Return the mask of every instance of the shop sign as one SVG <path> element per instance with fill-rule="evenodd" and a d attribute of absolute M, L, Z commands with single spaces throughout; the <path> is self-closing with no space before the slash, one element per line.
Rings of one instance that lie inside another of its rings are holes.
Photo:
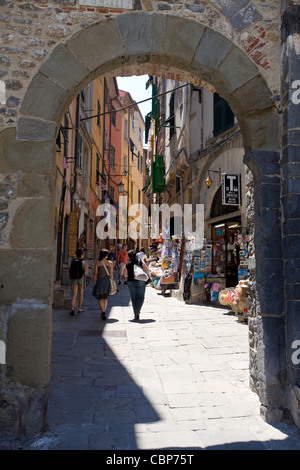
<path fill-rule="evenodd" d="M 225 205 L 240 205 L 240 175 L 236 174 L 232 175 L 233 174 L 222 174 L 222 204 Z"/>

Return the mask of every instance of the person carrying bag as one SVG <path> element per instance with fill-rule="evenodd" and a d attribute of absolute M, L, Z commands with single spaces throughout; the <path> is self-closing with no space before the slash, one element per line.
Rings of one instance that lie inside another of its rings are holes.
<path fill-rule="evenodd" d="M 108 250 L 104 249 L 100 251 L 99 260 L 95 265 L 94 271 L 93 284 L 93 288 L 92 295 L 98 300 L 101 311 L 101 319 L 106 321 L 106 311 L 108 300 L 108 296 L 116 294 L 116 285 L 113 279 L 113 263 L 107 260 Z"/>
<path fill-rule="evenodd" d="M 134 320 L 139 320 L 140 314 L 141 309 L 144 302 L 146 285 L 149 278 L 149 272 L 148 268 L 144 263 L 139 261 L 136 256 L 136 253 L 133 249 L 128 252 L 129 261 L 126 265 L 126 269 L 127 281 L 131 299 L 134 315 Z"/>

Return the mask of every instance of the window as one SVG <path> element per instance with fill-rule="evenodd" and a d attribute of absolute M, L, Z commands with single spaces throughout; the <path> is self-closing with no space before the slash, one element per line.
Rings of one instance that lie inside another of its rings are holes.
<path fill-rule="evenodd" d="M 174 110 L 175 110 L 174 106 L 175 96 L 175 92 L 172 92 L 172 93 L 169 104 L 169 127 L 170 125 L 169 134 L 169 138 L 170 140 L 175 133 L 176 132 L 175 127 L 175 114 Z"/>
<path fill-rule="evenodd" d="M 140 171 L 143 175 L 143 156 L 141 153 L 140 158 Z"/>
<path fill-rule="evenodd" d="M 96 184 L 99 185 L 100 185 L 101 178 L 100 167 L 100 156 L 97 152 L 96 159 Z"/>
<path fill-rule="evenodd" d="M 83 142 L 82 137 L 80 132 L 78 132 L 78 137 L 77 141 L 78 145 L 77 150 L 77 168 L 81 169 L 82 167 L 82 160 Z"/>
<path fill-rule="evenodd" d="M 140 126 L 139 129 L 139 141 L 142 142 L 142 132 Z"/>
<path fill-rule="evenodd" d="M 128 171 L 127 156 L 128 155 L 124 155 L 123 160 L 123 174 L 126 175 L 127 175 Z"/>
<path fill-rule="evenodd" d="M 109 193 L 110 197 L 114 200 L 114 194 L 115 190 L 114 192 L 114 188 L 115 187 L 111 186 L 109 188 Z"/>
<path fill-rule="evenodd" d="M 218 135 L 227 130 L 234 125 L 234 115 L 229 106 L 227 102 L 216 93 L 214 93 L 214 129 L 213 131 L 214 137 Z"/>
<path fill-rule="evenodd" d="M 134 117 L 134 113 L 132 116 L 132 129 L 134 130 L 135 121 Z"/>
<path fill-rule="evenodd" d="M 127 119 L 125 119 L 124 124 L 124 136 L 127 140 L 128 136 L 128 123 Z"/>
<path fill-rule="evenodd" d="M 116 111 L 113 107 L 112 109 L 111 117 L 112 121 L 112 123 L 115 127 L 116 125 Z"/>
<path fill-rule="evenodd" d="M 104 150 L 108 150 L 108 140 L 107 129 L 104 129 Z"/>
<path fill-rule="evenodd" d="M 101 121 L 100 117 L 101 111 L 101 103 L 99 99 L 97 99 L 97 125 L 100 129 L 101 127 Z"/>
<path fill-rule="evenodd" d="M 111 144 L 110 151 L 110 165 L 113 170 L 115 170 L 115 147 L 112 145 Z"/>

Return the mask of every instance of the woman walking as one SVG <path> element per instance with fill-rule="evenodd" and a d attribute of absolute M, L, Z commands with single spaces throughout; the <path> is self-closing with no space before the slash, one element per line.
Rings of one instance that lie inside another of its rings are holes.
<path fill-rule="evenodd" d="M 78 291 L 78 311 L 79 313 L 83 312 L 82 306 L 84 290 L 85 286 L 85 277 L 87 273 L 87 262 L 83 259 L 84 253 L 82 249 L 76 249 L 76 257 L 72 261 L 69 268 L 71 289 L 72 290 L 71 309 L 70 315 L 74 316 L 75 312 L 75 308 L 77 293 Z"/>
<path fill-rule="evenodd" d="M 144 271 L 149 275 L 149 270 L 147 266 L 143 262 L 139 261 L 134 250 L 130 250 L 128 253 L 129 260 L 126 266 L 126 271 L 123 276 L 126 276 L 133 308 L 134 316 L 134 320 L 139 320 L 140 313 L 142 306 L 144 302 L 145 292 L 147 281 L 135 280 L 134 270 L 134 266 L 137 265 L 143 268 Z"/>
<path fill-rule="evenodd" d="M 93 295 L 98 299 L 101 312 L 101 319 L 106 321 L 106 310 L 108 301 L 108 297 L 110 292 L 110 279 L 113 279 L 113 263 L 107 259 L 108 254 L 108 250 L 102 249 L 99 255 L 99 261 L 95 263 L 93 282 Z"/>

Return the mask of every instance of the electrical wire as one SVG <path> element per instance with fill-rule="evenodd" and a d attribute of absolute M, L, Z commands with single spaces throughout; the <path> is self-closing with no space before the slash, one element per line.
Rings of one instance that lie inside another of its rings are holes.
<path fill-rule="evenodd" d="M 121 108 L 119 109 L 115 109 L 115 112 L 119 112 L 135 106 L 144 102 L 160 97 L 177 90 L 189 85 L 189 83 L 186 83 L 186 84 L 179 86 L 165 92 L 155 95 L 151 97 L 129 105 Z M 83 121 L 99 117 L 105 115 L 112 113 L 110 112 L 112 111 L 109 111 L 105 112 L 88 117 L 84 118 L 81 118 L 80 121 Z"/>

